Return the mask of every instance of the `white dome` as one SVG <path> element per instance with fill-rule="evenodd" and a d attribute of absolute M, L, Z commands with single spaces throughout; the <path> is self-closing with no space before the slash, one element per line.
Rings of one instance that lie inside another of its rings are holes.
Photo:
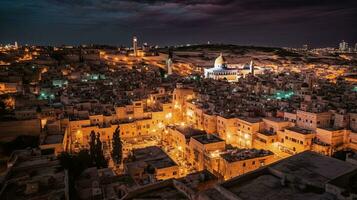
<path fill-rule="evenodd" d="M 221 52 L 220 56 L 218 56 L 215 60 L 214 66 L 215 68 L 219 68 L 226 67 L 227 63 L 225 59 L 222 54 Z"/>

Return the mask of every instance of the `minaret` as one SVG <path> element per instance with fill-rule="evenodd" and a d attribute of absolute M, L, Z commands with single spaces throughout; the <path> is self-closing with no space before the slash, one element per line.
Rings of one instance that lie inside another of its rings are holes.
<path fill-rule="evenodd" d="M 14 45 L 17 50 L 18 48 L 18 44 L 16 40 L 14 44 Z"/>
<path fill-rule="evenodd" d="M 172 57 L 173 57 L 171 49 L 169 49 L 167 63 L 166 61 L 167 67 L 167 74 L 170 75 L 172 74 Z"/>
<path fill-rule="evenodd" d="M 254 76 L 254 68 L 253 61 L 251 60 L 249 65 L 250 69 L 250 73 Z"/>
<path fill-rule="evenodd" d="M 138 54 L 137 49 L 137 38 L 135 35 L 133 38 L 133 45 L 134 55 L 136 58 Z"/>

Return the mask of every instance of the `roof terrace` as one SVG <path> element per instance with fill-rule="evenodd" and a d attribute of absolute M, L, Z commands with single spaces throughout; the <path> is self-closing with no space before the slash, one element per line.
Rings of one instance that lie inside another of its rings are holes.
<path fill-rule="evenodd" d="M 224 140 L 213 134 L 205 134 L 203 135 L 198 135 L 191 137 L 193 138 L 202 144 L 208 144 L 221 142 L 223 141 L 224 143 Z"/>
<path fill-rule="evenodd" d="M 227 152 L 227 153 L 221 155 L 222 158 L 229 162 L 233 162 L 251 159 L 261 157 L 270 156 L 268 155 L 273 155 L 273 152 L 272 152 L 268 150 L 249 149 L 248 149 L 235 149 L 235 150 Z"/>

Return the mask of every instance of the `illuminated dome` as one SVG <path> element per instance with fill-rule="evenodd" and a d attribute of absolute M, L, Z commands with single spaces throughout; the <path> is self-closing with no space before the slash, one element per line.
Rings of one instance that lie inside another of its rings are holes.
<path fill-rule="evenodd" d="M 222 54 L 221 52 L 220 56 L 217 57 L 215 61 L 214 66 L 216 68 L 225 68 L 227 64 L 226 60 L 225 59 Z"/>

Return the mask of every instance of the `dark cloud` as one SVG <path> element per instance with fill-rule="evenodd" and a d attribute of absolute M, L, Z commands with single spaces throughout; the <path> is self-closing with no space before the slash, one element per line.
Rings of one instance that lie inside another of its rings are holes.
<path fill-rule="evenodd" d="M 317 45 L 329 45 L 337 43 L 340 39 L 351 40 L 356 40 L 357 0 L 351 0 L 38 0 L 34 1 L 22 0 L 1 0 L 0 5 L 0 28 L 5 31 L 0 31 L 0 42 L 16 39 L 31 43 L 39 42 L 70 43 L 95 42 L 100 43 L 127 43 L 129 37 L 133 34 L 143 37 L 150 42 L 160 43 L 191 42 L 201 42 L 209 40 L 219 42 L 264 45 L 300 45 L 304 43 L 313 43 Z M 41 38 L 33 32 L 46 33 Z"/>

